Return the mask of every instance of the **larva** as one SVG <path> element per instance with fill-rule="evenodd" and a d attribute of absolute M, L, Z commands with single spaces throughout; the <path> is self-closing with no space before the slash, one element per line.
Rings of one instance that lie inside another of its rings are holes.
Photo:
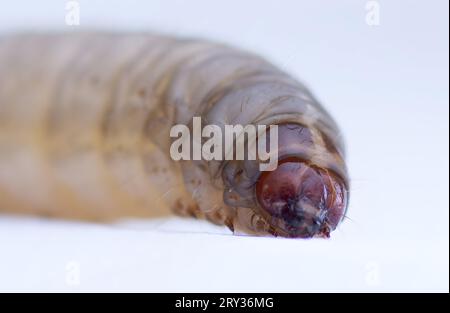
<path fill-rule="evenodd" d="M 0 210 L 8 212 L 97 220 L 108 220 L 126 216 L 153 216 L 159 213 L 158 208 L 170 207 L 176 214 L 205 218 L 214 223 L 225 225 L 236 231 L 260 235 L 269 234 L 288 237 L 328 237 L 344 216 L 348 201 L 348 178 L 344 157 L 344 147 L 337 125 L 305 86 L 256 55 L 223 45 L 200 40 L 174 38 L 149 34 L 80 33 L 76 34 L 35 34 L 0 37 Z M 279 125 L 278 144 L 279 166 L 274 172 L 260 172 L 255 161 L 173 161 L 168 154 L 171 142 L 170 129 L 173 124 L 190 124 L 194 115 L 211 124 Z"/>

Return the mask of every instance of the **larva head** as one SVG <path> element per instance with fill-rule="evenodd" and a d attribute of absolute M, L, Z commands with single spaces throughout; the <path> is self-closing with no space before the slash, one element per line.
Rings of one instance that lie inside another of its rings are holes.
<path fill-rule="evenodd" d="M 260 172 L 258 162 L 253 161 L 237 162 L 230 162 L 224 168 L 222 175 L 226 188 L 224 194 L 224 200 L 227 205 L 237 208 L 237 217 L 234 223 L 234 228 L 248 233 L 265 234 L 270 233 L 278 236 L 307 238 L 314 237 L 328 237 L 330 232 L 335 229 L 344 216 L 347 205 L 347 186 L 344 162 L 339 151 L 333 142 L 317 129 L 307 127 L 297 124 L 279 124 L 278 129 L 278 166 L 274 171 Z"/>
<path fill-rule="evenodd" d="M 275 171 L 265 172 L 261 175 L 256 185 L 256 194 L 259 207 L 268 215 L 266 219 L 276 231 L 289 237 L 296 237 L 309 238 L 314 236 L 329 237 L 330 231 L 335 229 L 343 216 L 347 202 L 345 189 L 340 179 L 326 170 L 315 167 L 302 160 L 294 158 L 288 158 L 281 162 Z"/>
<path fill-rule="evenodd" d="M 342 219 L 347 205 L 347 196 L 346 185 L 341 177 L 331 170 L 323 166 L 324 160 L 328 160 L 328 163 L 336 163 L 336 158 L 341 161 L 340 156 L 335 148 L 331 147 L 332 143 L 321 133 L 296 124 L 279 125 L 279 148 L 281 159 L 276 170 L 268 172 L 262 172 L 255 186 L 255 191 L 258 209 L 276 233 L 286 236 L 308 238 L 315 236 L 324 237 L 329 237 L 330 231 L 334 230 Z"/>

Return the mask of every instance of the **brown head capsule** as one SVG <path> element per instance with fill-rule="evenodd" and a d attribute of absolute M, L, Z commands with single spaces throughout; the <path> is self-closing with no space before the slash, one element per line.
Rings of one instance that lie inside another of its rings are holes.
<path fill-rule="evenodd" d="M 269 172 L 263 172 L 257 181 L 255 189 L 257 202 L 262 212 L 274 229 L 280 233 L 290 237 L 296 237 L 309 238 L 314 236 L 329 237 L 330 231 L 334 230 L 342 219 L 347 205 L 346 188 L 342 178 L 328 169 L 313 163 L 314 158 L 304 159 L 308 150 L 317 149 L 317 140 L 313 131 L 300 125 L 290 124 L 280 125 L 280 135 L 279 150 L 288 157 L 281 159 L 276 170 Z"/>
<path fill-rule="evenodd" d="M 344 217 L 348 201 L 348 185 L 345 167 L 341 154 L 333 142 L 326 137 L 325 133 L 313 126 L 308 127 L 295 123 L 278 124 L 278 167 L 273 171 L 260 172 L 258 166 L 248 160 L 241 164 L 234 162 L 224 168 L 224 180 L 226 185 L 231 187 L 232 192 L 225 192 L 224 196 L 225 202 L 229 205 L 238 207 L 237 227 L 244 232 L 252 232 L 258 234 L 271 234 L 276 236 L 306 238 L 317 237 L 329 237 L 331 231 L 335 230 L 338 225 Z"/>
<path fill-rule="evenodd" d="M 269 219 L 275 228 L 291 237 L 298 237 L 307 238 L 315 236 L 329 237 L 330 230 L 334 230 L 343 216 L 346 203 L 345 189 L 341 181 L 334 175 L 330 174 L 327 170 L 316 167 L 303 160 L 294 158 L 288 158 L 280 162 L 277 170 L 270 172 L 264 172 L 256 184 L 256 194 L 259 205 L 269 215 Z"/>

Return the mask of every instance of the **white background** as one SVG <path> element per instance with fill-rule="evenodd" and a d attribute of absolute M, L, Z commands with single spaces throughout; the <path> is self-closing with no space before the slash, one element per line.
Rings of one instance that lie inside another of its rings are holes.
<path fill-rule="evenodd" d="M 352 194 L 348 220 L 334 233 L 331 240 L 291 240 L 232 236 L 229 231 L 204 222 L 177 218 L 123 223 L 114 226 L 51 221 L 0 216 L 0 290 L 17 291 L 333 291 L 449 291 L 449 82 L 448 1 L 380 1 L 380 26 L 369 26 L 366 22 L 366 1 L 237 1 L 161 1 L 81 0 L 81 24 L 77 29 L 157 30 L 181 35 L 198 36 L 225 42 L 257 52 L 306 82 L 337 120 L 344 132 L 348 148 L 348 162 L 352 179 Z M 65 1 L 16 1 L 0 1 L 0 32 L 36 29 L 74 30 L 65 24 Z"/>

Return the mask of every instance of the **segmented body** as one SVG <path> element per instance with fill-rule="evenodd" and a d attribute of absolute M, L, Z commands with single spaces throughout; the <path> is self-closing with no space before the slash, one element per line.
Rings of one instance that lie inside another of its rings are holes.
<path fill-rule="evenodd" d="M 60 217 L 108 220 L 125 216 L 155 216 L 166 206 L 179 214 L 206 218 L 214 222 L 249 232 L 257 232 L 260 222 L 253 209 L 255 200 L 248 186 L 255 182 L 259 173 L 241 162 L 199 161 L 174 162 L 169 155 L 170 127 L 175 124 L 190 125 L 193 116 L 201 116 L 206 123 L 222 126 L 228 124 L 263 124 L 298 123 L 310 130 L 304 144 L 285 148 L 321 167 L 329 169 L 347 181 L 341 137 L 335 123 L 304 86 L 260 57 L 227 46 L 203 41 L 144 34 L 52 34 L 48 35 L 20 35 L 0 38 L 0 210 Z"/>

